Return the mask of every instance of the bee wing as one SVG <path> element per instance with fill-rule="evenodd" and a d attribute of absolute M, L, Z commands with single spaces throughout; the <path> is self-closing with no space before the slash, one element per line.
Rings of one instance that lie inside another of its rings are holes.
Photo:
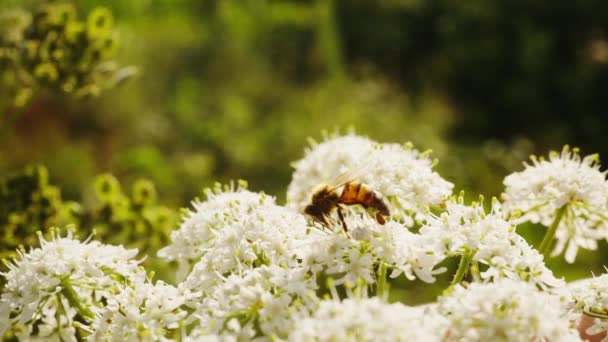
<path fill-rule="evenodd" d="M 373 168 L 373 164 L 369 158 L 357 166 L 353 168 L 346 171 L 340 173 L 333 178 L 328 184 L 329 190 L 333 191 L 347 183 L 355 181 L 361 179 L 365 175 L 370 172 Z"/>

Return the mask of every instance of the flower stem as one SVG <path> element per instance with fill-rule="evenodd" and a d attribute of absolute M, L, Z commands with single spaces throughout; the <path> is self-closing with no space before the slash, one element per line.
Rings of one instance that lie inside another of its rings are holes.
<path fill-rule="evenodd" d="M 68 280 L 64 279 L 61 283 L 62 288 L 61 292 L 65 297 L 68 301 L 71 306 L 75 308 L 82 317 L 87 320 L 91 320 L 94 318 L 94 314 L 88 307 L 84 306 L 78 295 Z"/>
<path fill-rule="evenodd" d="M 475 282 L 476 281 L 481 281 L 480 271 L 479 269 L 479 265 L 478 261 L 472 261 L 471 265 L 469 270 Z"/>
<path fill-rule="evenodd" d="M 451 287 L 455 286 L 456 284 L 460 283 L 467 273 L 474 254 L 474 252 L 468 249 L 466 249 L 464 253 L 461 257 L 458 269 L 454 277 L 450 286 Z"/>
<path fill-rule="evenodd" d="M 554 220 L 549 228 L 545 234 L 541 243 L 538 248 L 539 253 L 546 257 L 558 227 L 561 220 L 563 216 L 566 211 L 568 204 L 566 204 L 557 210 L 556 216 Z"/>
<path fill-rule="evenodd" d="M 385 294 L 387 289 L 386 287 L 386 283 L 387 267 L 385 263 L 381 262 L 378 270 L 377 289 L 377 295 L 382 298 Z"/>

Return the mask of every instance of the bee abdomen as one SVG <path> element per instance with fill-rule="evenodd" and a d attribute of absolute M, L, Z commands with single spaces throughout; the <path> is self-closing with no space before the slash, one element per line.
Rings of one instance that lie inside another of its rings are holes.
<path fill-rule="evenodd" d="M 374 207 L 378 210 L 379 213 L 385 216 L 390 216 L 390 212 L 387 205 L 386 204 L 382 198 L 383 197 L 375 197 L 375 203 Z"/>
<path fill-rule="evenodd" d="M 344 184 L 344 188 L 341 194 L 340 198 L 340 202 L 347 204 L 356 204 L 361 202 L 359 199 L 359 194 L 362 188 L 362 184 L 353 182 L 351 183 Z"/>
<path fill-rule="evenodd" d="M 381 194 L 373 190 L 361 183 L 346 183 L 340 197 L 340 202 L 346 204 L 359 204 L 365 207 L 371 207 L 379 211 L 383 215 L 389 216 L 389 211 L 383 199 Z"/>

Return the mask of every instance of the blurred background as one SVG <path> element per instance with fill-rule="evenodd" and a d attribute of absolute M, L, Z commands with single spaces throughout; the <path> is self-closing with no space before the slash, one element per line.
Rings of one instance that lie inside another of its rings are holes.
<path fill-rule="evenodd" d="M 81 21 L 103 5 L 112 21 L 112 60 L 123 66 L 136 66 L 138 73 L 121 84 L 78 97 L 64 88 L 41 86 L 25 93 L 31 95 L 19 105 L 6 94 L 14 94 L 15 80 L 8 75 L 10 64 L 2 64 L 0 128 L 0 176 L 4 179 L 21 173 L 26 165 L 46 165 L 49 185 L 56 186 L 60 199 L 95 208 L 96 175 L 111 172 L 127 194 L 140 177 L 149 180 L 157 202 L 174 212 L 202 194 L 202 187 L 239 178 L 248 180 L 251 189 L 268 192 L 283 202 L 292 171 L 289 163 L 302 157 L 309 136 L 321 140 L 323 130 L 355 131 L 381 142 L 413 142 L 418 149 L 432 149 L 441 175 L 475 198 L 479 192 L 487 197 L 500 195 L 504 176 L 520 169 L 530 153 L 544 154 L 567 143 L 581 148 L 583 154 L 596 153 L 607 157 L 605 98 L 608 87 L 608 2 L 599 0 L 568 1 L 482 0 L 461 1 L 439 0 L 293 0 L 289 1 L 255 0 L 132 0 L 70 1 Z M 603 261 L 608 259 L 605 242 L 600 253 L 579 253 L 577 264 L 568 266 L 557 260 L 551 261 L 556 273 L 572 279 L 589 276 L 589 268 L 601 274 Z M 1 13 L 17 7 L 35 14 L 58 1 L 0 0 Z M 536 245 L 545 231 L 523 226 L 524 235 Z M 36 77 L 51 77 L 33 66 Z M 5 21 L 4 34 L 15 26 Z M 129 200 L 137 203 L 137 188 Z"/>

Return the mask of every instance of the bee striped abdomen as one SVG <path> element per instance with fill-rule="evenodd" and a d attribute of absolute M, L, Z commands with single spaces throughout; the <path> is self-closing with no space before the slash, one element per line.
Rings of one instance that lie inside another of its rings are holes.
<path fill-rule="evenodd" d="M 344 185 L 342 193 L 340 197 L 340 203 L 348 205 L 361 205 L 366 208 L 370 207 L 378 211 L 380 215 L 388 216 L 390 215 L 389 211 L 380 194 L 361 183 L 357 182 L 352 182 Z M 382 219 L 378 219 L 378 221 L 385 221 Z"/>
<path fill-rule="evenodd" d="M 362 184 L 353 182 L 351 183 L 344 184 L 344 188 L 340 197 L 340 202 L 346 204 L 362 204 L 359 198 L 361 192 L 363 188 Z"/>

